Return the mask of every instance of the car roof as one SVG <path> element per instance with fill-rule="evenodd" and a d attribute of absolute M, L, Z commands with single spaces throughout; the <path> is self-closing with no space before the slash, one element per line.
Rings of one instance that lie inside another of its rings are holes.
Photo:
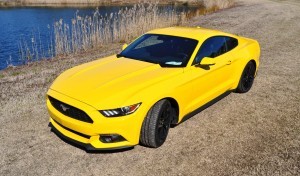
<path fill-rule="evenodd" d="M 182 27 L 176 26 L 178 27 L 172 27 L 157 29 L 146 32 L 149 34 L 160 34 L 167 35 L 176 36 L 194 39 L 199 40 L 206 38 L 204 39 L 214 36 L 218 36 L 222 35 L 229 36 L 234 36 L 220 31 L 209 29 L 204 28 L 200 27 Z"/>

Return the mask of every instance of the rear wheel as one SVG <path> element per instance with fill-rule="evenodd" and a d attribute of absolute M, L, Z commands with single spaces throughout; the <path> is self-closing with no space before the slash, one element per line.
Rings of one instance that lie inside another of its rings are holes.
<path fill-rule="evenodd" d="M 165 141 L 167 137 L 169 130 L 174 111 L 173 107 L 172 107 L 170 102 L 167 100 L 162 100 L 158 102 L 149 110 L 149 111 L 143 123 L 140 136 L 140 143 L 145 146 L 155 148 L 160 147 Z"/>
<path fill-rule="evenodd" d="M 255 76 L 256 67 L 253 61 L 249 61 L 251 62 L 248 62 L 244 69 L 238 85 L 236 92 L 240 93 L 244 93 L 248 92 L 251 88 L 253 84 Z"/>

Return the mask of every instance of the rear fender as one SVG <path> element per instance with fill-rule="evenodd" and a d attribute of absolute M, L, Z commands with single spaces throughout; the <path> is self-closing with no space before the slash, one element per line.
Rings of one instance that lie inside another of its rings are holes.
<path fill-rule="evenodd" d="M 235 64 L 234 73 L 234 84 L 232 88 L 232 89 L 236 89 L 238 85 L 243 71 L 246 65 L 249 61 L 254 61 L 256 66 L 256 73 L 257 71 L 259 66 L 260 48 L 259 44 L 257 41 L 250 39 L 244 38 L 245 43 L 244 44 L 235 54 L 238 59 L 237 60 L 237 64 Z"/>

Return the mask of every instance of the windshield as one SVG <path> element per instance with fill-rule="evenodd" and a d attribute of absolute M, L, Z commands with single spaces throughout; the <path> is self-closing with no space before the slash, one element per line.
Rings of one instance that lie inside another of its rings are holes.
<path fill-rule="evenodd" d="M 185 67 L 187 64 L 192 54 L 198 43 L 197 40 L 179 37 L 163 35 L 153 34 L 145 34 L 131 44 L 117 56 L 119 57 L 123 57 L 152 63 L 159 64 L 164 67 Z"/>

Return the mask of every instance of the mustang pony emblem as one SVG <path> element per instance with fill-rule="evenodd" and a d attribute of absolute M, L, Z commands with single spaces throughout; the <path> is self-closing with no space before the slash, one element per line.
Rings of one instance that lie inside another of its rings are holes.
<path fill-rule="evenodd" d="M 60 104 L 60 106 L 65 113 L 68 109 L 70 109 L 70 108 L 62 104 Z"/>

